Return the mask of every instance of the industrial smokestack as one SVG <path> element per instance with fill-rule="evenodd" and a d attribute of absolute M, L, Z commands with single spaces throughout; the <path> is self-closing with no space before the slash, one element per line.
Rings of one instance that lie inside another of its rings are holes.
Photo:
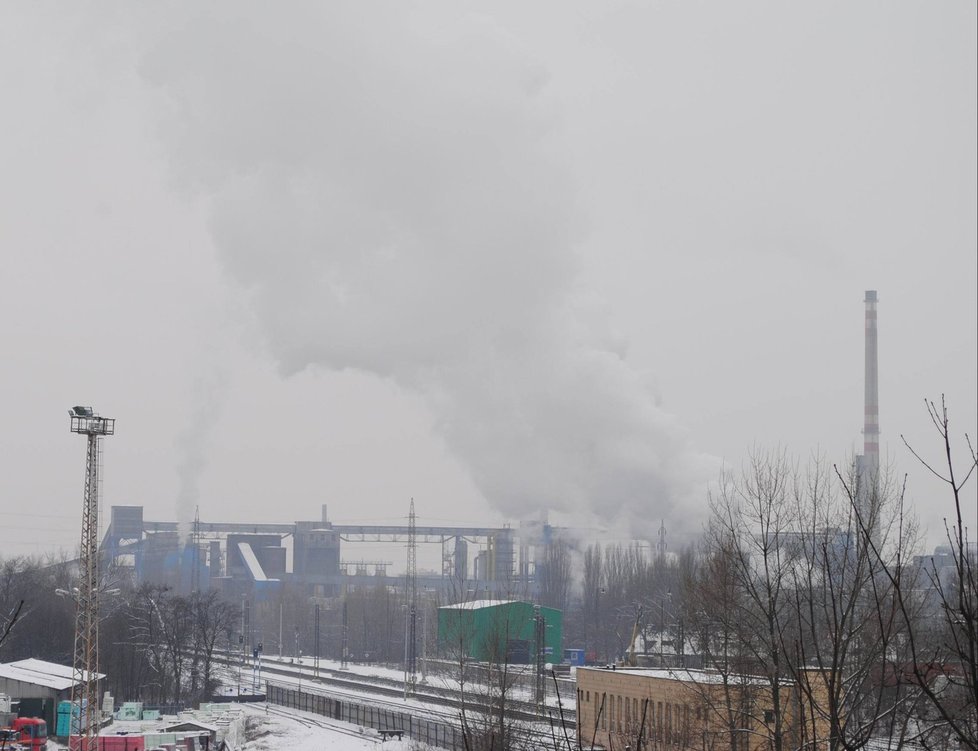
<path fill-rule="evenodd" d="M 865 296 L 865 337 L 864 440 L 863 454 L 856 457 L 856 492 L 857 508 L 861 522 L 874 541 L 878 535 L 879 479 L 879 423 L 878 378 L 877 294 L 876 290 L 867 290 Z"/>
<path fill-rule="evenodd" d="M 878 374 L 877 290 L 867 290 L 865 294 L 865 370 L 864 415 L 864 460 L 866 469 L 870 474 L 868 480 L 875 482 L 879 467 L 879 421 Z"/>

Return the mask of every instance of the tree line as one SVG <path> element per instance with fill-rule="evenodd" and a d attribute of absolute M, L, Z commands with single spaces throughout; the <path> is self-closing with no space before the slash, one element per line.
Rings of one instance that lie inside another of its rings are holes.
<path fill-rule="evenodd" d="M 973 445 L 966 439 L 964 469 L 956 468 L 946 406 L 926 403 L 937 434 L 937 462 L 932 462 L 907 444 L 924 469 L 938 477 L 947 488 L 945 542 L 934 556 L 922 555 L 919 529 L 905 502 L 904 485 L 883 472 L 873 479 L 817 458 L 802 467 L 782 451 L 755 451 L 740 474 L 726 476 L 709 498 L 709 520 L 700 543 L 674 556 L 650 556 L 636 545 L 587 546 L 582 552 L 582 591 L 565 624 L 567 632 L 601 661 L 630 661 L 630 651 L 642 651 L 646 664 L 679 670 L 705 667 L 723 688 L 702 691 L 723 726 L 730 751 L 745 748 L 744 727 L 764 727 L 764 746 L 776 750 L 814 748 L 849 751 L 885 743 L 891 748 L 978 749 L 978 555 L 969 533 L 964 490 L 978 466 Z M 651 634 L 652 650 L 631 644 L 633 635 Z"/>
<path fill-rule="evenodd" d="M 738 730 L 757 708 L 749 686 L 761 685 L 772 707 L 763 724 L 775 751 L 813 746 L 850 751 L 887 738 L 894 748 L 914 743 L 923 748 L 978 748 L 978 562 L 969 532 L 964 492 L 978 465 L 971 441 L 962 468 L 957 465 L 945 406 L 926 404 L 938 436 L 938 462 L 907 446 L 948 489 L 946 539 L 938 556 L 921 556 L 919 530 L 905 503 L 904 485 L 883 472 L 869 484 L 852 470 L 816 460 L 801 466 L 781 451 L 755 451 L 740 474 L 726 476 L 709 498 L 709 520 L 700 541 L 676 555 L 652 554 L 646 546 L 574 543 L 570 538 L 549 547 L 540 571 L 538 601 L 564 611 L 564 645 L 583 646 L 592 662 L 633 662 L 637 652 L 647 664 L 678 668 L 705 668 L 718 677 L 724 690 L 710 693 L 717 715 L 729 726 L 730 751 L 737 751 Z M 385 584 L 349 592 L 342 601 L 321 602 L 317 630 L 314 601 L 293 592 L 248 614 L 213 591 L 183 596 L 159 586 L 134 587 L 120 576 L 102 598 L 101 665 L 114 696 L 156 703 L 192 703 L 208 696 L 215 686 L 214 656 L 219 649 L 244 650 L 263 640 L 285 655 L 312 655 L 391 664 L 403 664 L 407 598 Z M 0 615 L 20 615 L 0 646 L 2 661 L 34 656 L 70 665 L 74 618 L 71 565 L 63 559 L 15 558 L 0 562 Z M 437 595 L 422 593 L 418 616 L 419 656 L 436 653 Z M 802 724 L 785 722 L 800 691 L 806 700 Z"/>
<path fill-rule="evenodd" d="M 216 592 L 198 592 L 183 597 L 164 587 L 152 585 L 133 587 L 126 576 L 116 579 L 109 575 L 105 581 L 113 583 L 100 594 L 100 672 L 106 673 L 105 688 L 116 697 L 161 705 L 189 705 L 209 698 L 219 682 L 215 672 L 215 657 L 236 624 L 237 611 Z M 63 558 L 19 557 L 4 560 L 0 566 L 0 610 L 9 620 L 19 606 L 18 618 L 0 647 L 0 658 L 5 662 L 34 657 L 66 665 L 72 665 L 75 615 L 75 602 L 72 596 L 72 563 Z"/>

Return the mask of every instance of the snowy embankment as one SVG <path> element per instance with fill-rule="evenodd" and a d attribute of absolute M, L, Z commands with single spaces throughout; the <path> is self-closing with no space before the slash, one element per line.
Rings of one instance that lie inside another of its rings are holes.
<path fill-rule="evenodd" d="M 245 708 L 246 714 L 246 743 L 235 751 L 280 751 L 285 748 L 291 751 L 321 751 L 328 748 L 332 751 L 360 751 L 366 749 L 377 751 L 420 751 L 430 747 L 407 740 L 382 740 L 375 730 L 333 721 L 326 721 L 320 716 L 295 710 L 282 710 L 273 706 L 259 705 L 250 705 Z"/>

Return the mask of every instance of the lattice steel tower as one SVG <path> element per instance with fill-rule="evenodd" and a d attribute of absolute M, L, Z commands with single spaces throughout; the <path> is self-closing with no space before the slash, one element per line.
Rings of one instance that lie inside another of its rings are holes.
<path fill-rule="evenodd" d="M 72 710 L 71 732 L 80 736 L 78 751 L 97 751 L 97 740 L 99 724 L 99 703 L 97 694 L 98 650 L 98 623 L 99 619 L 98 596 L 100 586 L 98 559 L 98 489 L 100 457 L 100 438 L 114 434 L 114 419 L 102 417 L 94 413 L 91 407 L 76 406 L 69 410 L 71 432 L 87 436 L 86 469 L 81 523 L 80 566 L 80 579 L 76 594 L 76 613 L 74 645 L 72 700 L 73 706 L 79 706 L 78 715 Z"/>

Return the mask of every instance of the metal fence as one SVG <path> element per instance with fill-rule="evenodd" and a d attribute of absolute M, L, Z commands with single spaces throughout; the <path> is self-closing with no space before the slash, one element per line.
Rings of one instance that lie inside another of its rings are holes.
<path fill-rule="evenodd" d="M 274 704 L 316 714 L 343 722 L 385 731 L 403 731 L 404 735 L 418 741 L 451 751 L 465 751 L 465 744 L 461 729 L 451 724 L 416 716 L 408 713 L 316 693 L 310 693 L 269 683 L 267 687 L 267 701 Z"/>

